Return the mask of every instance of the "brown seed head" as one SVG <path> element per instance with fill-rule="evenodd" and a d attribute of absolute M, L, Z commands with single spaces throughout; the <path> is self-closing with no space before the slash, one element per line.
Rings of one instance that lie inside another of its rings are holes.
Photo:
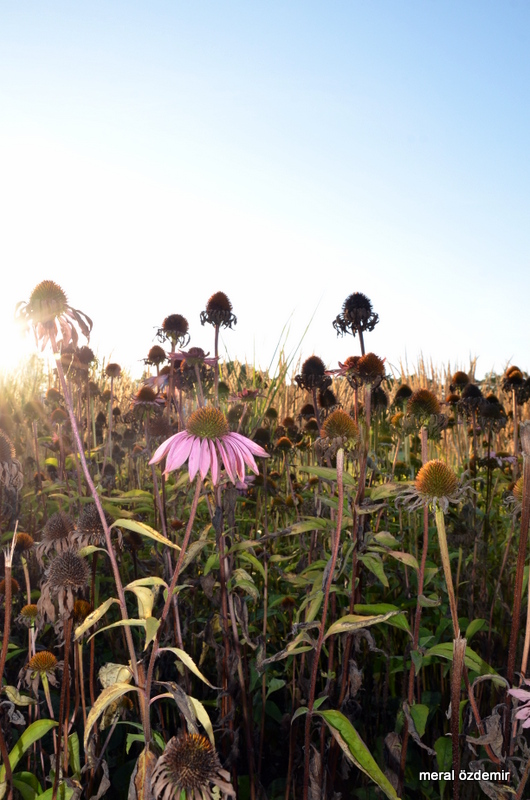
<path fill-rule="evenodd" d="M 83 588 L 88 584 L 90 571 L 87 562 L 75 553 L 71 551 L 67 551 L 53 559 L 48 569 L 48 581 L 52 589 L 67 589 L 78 590 Z"/>
<path fill-rule="evenodd" d="M 430 390 L 424 389 L 419 389 L 411 395 L 407 403 L 407 413 L 412 416 L 419 419 L 424 419 L 430 416 L 440 414 L 440 404 L 437 398 Z"/>
<path fill-rule="evenodd" d="M 171 787 L 171 792 L 163 795 L 168 798 L 178 798 L 183 790 L 189 798 L 203 796 L 201 790 L 206 789 L 215 778 L 221 766 L 216 752 L 208 738 L 199 734 L 193 734 L 181 733 L 169 741 L 152 774 L 153 787 L 157 796 L 162 794 L 163 788 Z"/>
<path fill-rule="evenodd" d="M 331 413 L 324 422 L 322 426 L 322 436 L 332 439 L 340 437 L 344 437 L 349 440 L 356 441 L 359 435 L 358 427 L 354 420 L 345 412 L 339 409 Z"/>
<path fill-rule="evenodd" d="M 229 427 L 227 421 L 221 411 L 213 407 L 204 407 L 198 409 L 192 413 L 188 419 L 186 427 L 188 433 L 198 437 L 213 440 L 217 439 L 229 433 Z"/>
<path fill-rule="evenodd" d="M 120 376 L 121 372 L 121 366 L 116 363 L 109 363 L 105 370 L 107 376 L 111 378 L 116 378 Z"/>

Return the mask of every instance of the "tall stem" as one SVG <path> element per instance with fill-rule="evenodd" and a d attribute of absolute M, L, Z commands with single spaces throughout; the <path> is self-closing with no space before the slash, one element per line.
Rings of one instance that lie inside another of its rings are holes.
<path fill-rule="evenodd" d="M 332 556 L 328 575 L 324 590 L 322 615 L 318 638 L 313 655 L 313 659 L 308 704 L 308 710 L 305 722 L 304 761 L 303 800 L 308 800 L 309 780 L 310 745 L 310 730 L 315 698 L 316 686 L 320 655 L 324 639 L 329 599 L 340 544 L 342 524 L 344 495 L 343 482 L 344 451 L 340 449 L 337 453 L 337 477 L 338 499 L 337 524 L 332 549 Z"/>
<path fill-rule="evenodd" d="M 128 619 L 125 597 L 118 566 L 112 544 L 110 531 L 100 499 L 89 471 L 83 446 L 73 408 L 72 401 L 64 373 L 54 331 L 49 331 L 50 339 L 56 361 L 57 369 L 71 424 L 85 479 L 98 511 L 105 536 L 108 553 L 119 598 L 120 612 L 124 621 Z M 125 633 L 133 675 L 138 685 L 138 679 L 137 660 L 130 627 L 124 626 Z"/>

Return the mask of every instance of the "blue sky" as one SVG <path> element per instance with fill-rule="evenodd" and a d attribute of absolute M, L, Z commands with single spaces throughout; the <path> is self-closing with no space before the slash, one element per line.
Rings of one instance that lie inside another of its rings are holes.
<path fill-rule="evenodd" d="M 413 365 L 421 352 L 437 364 L 468 365 L 470 356 L 478 356 L 479 374 L 514 362 L 528 370 L 527 302 L 530 295 L 530 174 L 529 143 L 530 6 L 525 2 L 408 2 L 148 2 L 0 2 L 0 260 L 7 285 L 0 294 L 0 316 L 6 362 L 18 352 L 9 325 L 15 303 L 44 278 L 61 282 L 72 304 L 94 318 L 93 347 L 138 372 L 160 322 L 168 313 L 182 313 L 189 319 L 193 344 L 212 349 L 212 332 L 200 327 L 199 316 L 209 295 L 221 289 L 231 297 L 239 325 L 222 337 L 229 354 L 267 366 L 285 325 L 289 324 L 288 351 L 296 346 L 312 318 L 301 348 L 302 358 L 317 352 L 330 366 L 359 351 L 357 340 L 337 338 L 331 324 L 347 295 L 358 290 L 370 296 L 381 321 L 365 345 L 395 366 L 406 356 Z"/>

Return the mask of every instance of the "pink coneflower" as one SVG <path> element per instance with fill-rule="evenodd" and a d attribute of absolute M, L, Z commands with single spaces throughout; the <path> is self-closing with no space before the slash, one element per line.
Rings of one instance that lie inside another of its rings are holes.
<path fill-rule="evenodd" d="M 213 484 L 217 484 L 219 480 L 219 462 L 218 455 L 220 455 L 229 479 L 235 484 L 239 481 L 243 482 L 245 478 L 245 464 L 258 475 L 258 468 L 253 456 L 268 457 L 266 451 L 260 446 L 241 434 L 230 431 L 227 421 L 221 411 L 212 407 L 203 407 L 190 414 L 185 430 L 167 439 L 157 450 L 149 463 L 154 465 L 166 457 L 165 474 L 179 468 L 187 461 L 191 481 L 199 471 L 201 479 L 205 478 L 211 468 Z"/>

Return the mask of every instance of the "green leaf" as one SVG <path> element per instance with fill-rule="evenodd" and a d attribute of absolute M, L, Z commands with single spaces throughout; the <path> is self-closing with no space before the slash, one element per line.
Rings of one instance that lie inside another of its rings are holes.
<path fill-rule="evenodd" d="M 333 482 L 337 482 L 337 470 L 332 468 L 312 466 L 299 466 L 300 471 L 307 472 L 327 481 Z M 343 484 L 357 487 L 357 482 L 348 472 L 343 472 Z"/>
<path fill-rule="evenodd" d="M 160 625 L 160 620 L 156 619 L 157 618 L 151 616 L 146 619 L 145 622 L 146 642 L 145 643 L 144 650 L 146 650 L 151 641 L 153 641 Z"/>
<path fill-rule="evenodd" d="M 390 617 L 387 621 L 389 625 L 393 626 L 405 631 L 410 634 L 411 633 L 409 623 L 404 612 L 403 612 L 394 605 L 385 603 L 380 603 L 376 604 L 357 604 L 353 607 L 355 612 L 361 614 L 385 614 L 388 612 L 394 611 L 399 612 L 396 616 Z"/>
<path fill-rule="evenodd" d="M 57 795 L 57 800 L 69 800 L 74 796 L 75 789 L 67 786 L 64 782 L 59 784 Z M 43 793 L 37 796 L 34 800 L 52 800 L 53 794 L 53 786 Z"/>
<path fill-rule="evenodd" d="M 157 542 L 180 551 L 180 547 L 147 525 L 133 520 L 120 518 L 113 523 L 110 527 L 120 527 L 140 534 Z"/>
<path fill-rule="evenodd" d="M 328 711 L 316 711 L 315 714 L 322 717 L 328 726 L 331 732 L 348 759 L 369 777 L 384 793 L 389 800 L 399 800 L 395 790 L 379 767 L 365 744 L 348 719 L 340 711 L 330 710 Z"/>
<path fill-rule="evenodd" d="M 403 483 L 393 483 L 389 482 L 375 487 L 370 490 L 369 494 L 370 500 L 376 501 L 390 497 L 403 490 Z"/>
<path fill-rule="evenodd" d="M 239 552 L 238 558 L 245 560 L 252 564 L 262 577 L 265 581 L 265 571 L 263 566 L 256 556 L 252 555 L 251 553 L 245 552 Z"/>
<path fill-rule="evenodd" d="M 393 547 L 397 545 L 398 541 L 393 535 L 386 531 L 385 531 L 374 534 L 373 539 L 379 544 L 386 547 Z"/>
<path fill-rule="evenodd" d="M 425 729 L 429 712 L 429 708 L 427 705 L 419 704 L 415 704 L 409 707 L 409 709 L 412 718 L 417 732 L 420 738 L 424 735 Z"/>
<path fill-rule="evenodd" d="M 438 768 L 438 772 L 451 772 L 452 768 L 452 742 L 450 737 L 444 737 L 442 736 L 437 739 L 434 746 Z M 442 798 L 443 796 L 445 784 L 445 780 L 440 780 L 440 794 Z"/>
<path fill-rule="evenodd" d="M 470 647 L 466 647 L 466 649 L 464 661 L 468 669 L 481 675 L 488 674 L 496 674 L 496 671 L 490 666 L 477 654 L 470 648 Z M 424 658 L 432 656 L 437 656 L 453 661 L 453 642 L 436 645 L 424 653 Z"/>
<path fill-rule="evenodd" d="M 419 597 L 419 603 L 421 607 L 437 607 L 441 605 L 441 599 L 438 597 L 431 598 L 426 596 L 422 594 Z"/>
<path fill-rule="evenodd" d="M 392 550 L 387 552 L 387 555 L 392 557 L 417 571 L 419 570 L 419 566 L 417 560 L 414 556 L 410 554 L 405 552 Z"/>
<path fill-rule="evenodd" d="M 267 688 L 267 692 L 266 697 L 267 698 L 273 693 L 277 691 L 287 684 L 285 680 L 273 677 L 269 683 Z"/>
<path fill-rule="evenodd" d="M 23 800 L 34 800 L 38 795 L 42 793 L 42 787 L 34 774 L 29 772 L 22 772 L 13 774 L 13 785 L 22 796 Z"/>
<path fill-rule="evenodd" d="M 399 610 L 393 610 L 382 614 L 366 616 L 361 615 L 349 614 L 342 617 L 330 626 L 324 637 L 326 639 L 330 636 L 343 633 L 348 633 L 377 624 L 385 622 L 400 613 Z"/>
<path fill-rule="evenodd" d="M 97 634 L 113 628 L 122 626 L 131 627 L 137 626 L 145 628 L 146 624 L 146 619 L 129 619 L 123 620 L 123 619 L 102 628 L 98 630 L 89 637 L 87 643 L 91 641 Z"/>
<path fill-rule="evenodd" d="M 195 674 L 199 678 L 212 689 L 216 689 L 220 688 L 211 684 L 198 668 L 192 658 L 184 651 L 178 648 L 170 647 L 164 647 L 159 649 L 159 653 L 165 651 L 171 652 Z"/>
<path fill-rule="evenodd" d="M 385 573 L 382 561 L 380 557 L 373 554 L 364 554 L 359 556 L 359 560 L 378 578 L 385 587 L 389 588 L 389 583 Z"/>
<path fill-rule="evenodd" d="M 34 722 L 24 731 L 15 745 L 9 754 L 9 760 L 12 772 L 14 770 L 19 761 L 27 750 L 37 741 L 49 732 L 53 728 L 59 724 L 52 720 L 46 719 L 42 719 Z M 0 784 L 5 780 L 5 764 L 0 767 Z"/>
<path fill-rule="evenodd" d="M 75 732 L 69 735 L 68 740 L 69 762 L 73 773 L 79 778 L 81 771 L 79 739 L 77 732 Z"/>
<path fill-rule="evenodd" d="M 473 635 L 485 628 L 487 624 L 485 619 L 478 618 L 471 621 L 467 627 L 465 635 L 466 640 L 470 640 Z"/>

